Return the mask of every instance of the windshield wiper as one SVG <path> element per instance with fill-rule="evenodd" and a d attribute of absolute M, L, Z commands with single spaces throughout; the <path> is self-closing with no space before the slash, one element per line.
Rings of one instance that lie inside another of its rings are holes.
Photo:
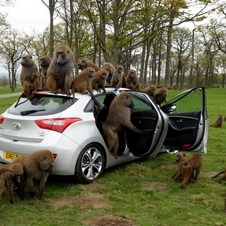
<path fill-rule="evenodd" d="M 22 115 L 26 115 L 34 113 L 41 111 L 45 111 L 45 109 L 41 109 L 37 110 L 33 110 L 21 111 L 20 114 Z"/>

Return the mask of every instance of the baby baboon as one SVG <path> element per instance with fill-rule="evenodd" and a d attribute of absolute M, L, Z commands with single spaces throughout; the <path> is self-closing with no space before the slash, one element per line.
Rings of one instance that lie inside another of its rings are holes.
<path fill-rule="evenodd" d="M 215 178 L 222 174 L 224 174 L 221 179 L 220 179 L 218 183 L 221 183 L 221 181 L 226 179 L 226 167 L 224 170 L 212 177 L 213 178 Z"/>
<path fill-rule="evenodd" d="M 42 199 L 44 188 L 45 185 L 49 175 L 52 170 L 54 162 L 54 159 L 52 154 L 51 151 L 47 150 L 41 150 L 34 152 L 26 156 L 16 158 L 12 163 L 18 163 L 22 164 L 24 172 L 24 176 L 22 181 L 21 182 L 21 191 L 20 195 L 22 200 L 24 197 L 25 183 L 27 183 L 30 195 L 33 196 L 36 194 L 34 187 L 34 180 L 39 181 L 39 186 L 37 195 L 38 199 Z"/>
<path fill-rule="evenodd" d="M 45 55 L 41 57 L 39 61 L 39 64 L 41 68 L 41 83 L 40 81 L 41 85 L 41 88 L 46 88 L 46 84 L 47 70 L 50 64 L 51 60 L 51 58 L 49 56 Z"/>
<path fill-rule="evenodd" d="M 83 60 L 79 61 L 78 65 L 78 69 L 83 70 L 89 67 L 95 68 L 94 69 L 95 71 L 99 71 L 101 68 L 94 63 L 90 61 L 87 59 L 81 59 Z"/>
<path fill-rule="evenodd" d="M 102 69 L 100 70 L 96 72 L 95 71 L 94 77 L 93 77 L 91 82 L 92 86 L 92 89 L 94 89 L 98 91 L 99 93 L 101 87 L 105 93 L 106 91 L 105 86 L 105 82 L 108 75 L 108 71 L 104 69 Z"/>
<path fill-rule="evenodd" d="M 110 85 L 111 79 L 113 74 L 115 70 L 115 69 L 114 65 L 108 62 L 105 62 L 102 67 L 104 69 L 108 71 L 108 75 L 106 79 L 106 84 L 109 85 Z"/>
<path fill-rule="evenodd" d="M 30 76 L 34 75 L 32 74 L 37 74 L 39 77 L 39 74 L 38 67 L 30 54 L 29 54 L 22 56 L 21 64 L 22 66 L 20 77 L 21 85 L 23 85 L 23 80 L 24 82 L 25 77 Z"/>
<path fill-rule="evenodd" d="M 79 92 L 83 94 L 88 94 L 87 89 L 92 97 L 94 96 L 93 93 L 91 82 L 91 81 L 93 77 L 95 72 L 94 68 L 90 67 L 88 67 L 82 71 L 76 76 L 75 77 L 72 82 L 71 86 L 73 97 L 73 101 L 75 97 L 75 92 Z"/>
<path fill-rule="evenodd" d="M 28 75 L 24 77 L 23 83 L 22 87 L 23 85 L 23 91 L 25 95 L 26 95 L 28 99 L 31 99 L 37 91 L 39 86 L 39 78 L 38 78 L 39 76 L 35 73 L 31 74 L 33 75 Z"/>
<path fill-rule="evenodd" d="M 14 202 L 14 190 L 16 187 L 16 192 L 20 184 L 20 180 L 23 174 L 23 167 L 21 164 L 17 163 L 11 163 L 7 165 L 8 169 L 12 171 L 12 172 L 7 171 L 0 175 L 0 196 L 1 196 L 5 186 L 8 192 L 8 195 L 10 203 L 13 204 Z"/>
<path fill-rule="evenodd" d="M 47 76 L 46 85 L 48 89 L 52 92 L 57 93 L 60 91 L 68 95 L 70 94 L 70 91 L 71 83 L 73 79 L 73 71 L 75 60 L 74 54 L 73 53 L 69 47 L 67 46 L 61 45 L 63 46 L 58 46 L 55 50 L 50 64 L 48 69 L 47 70 Z"/>
<path fill-rule="evenodd" d="M 176 155 L 176 162 L 178 163 L 177 168 L 177 170 L 172 177 L 174 180 L 174 178 L 177 174 L 179 171 L 179 163 L 182 161 L 186 160 L 185 154 L 182 152 L 177 152 Z M 180 177 L 176 178 L 179 179 L 183 179 Z"/>
<path fill-rule="evenodd" d="M 167 103 L 166 99 L 168 91 L 165 87 L 163 87 L 159 89 L 158 92 L 154 94 L 154 99 L 155 103 L 161 106 L 161 104 L 166 103 Z"/>
<path fill-rule="evenodd" d="M 180 162 L 179 165 L 178 171 L 174 178 L 172 179 L 176 180 L 176 179 L 181 176 L 182 178 L 181 188 L 185 188 L 189 180 L 193 181 L 191 182 L 196 182 L 198 178 L 202 165 L 203 165 L 202 156 L 200 153 L 194 153 L 191 157 L 186 160 Z"/>
<path fill-rule="evenodd" d="M 209 126 L 212 126 L 216 128 L 221 127 L 223 122 L 223 117 L 221 113 L 219 116 L 218 114 L 218 117 L 216 121 L 212 124 Z"/>
<path fill-rule="evenodd" d="M 156 91 L 157 87 L 155 85 L 151 85 L 147 87 L 144 89 L 144 93 L 145 92 L 150 96 L 153 101 L 154 99 L 154 95 Z"/>
<path fill-rule="evenodd" d="M 124 127 L 126 127 L 135 132 L 141 133 L 141 131 L 131 123 L 130 119 L 131 113 L 131 109 L 129 108 L 133 107 L 132 96 L 131 94 L 124 91 L 123 91 L 116 97 L 114 99 L 111 103 L 107 117 L 105 122 L 104 122 L 102 127 L 103 131 L 104 137 L 106 141 L 109 152 L 112 155 L 116 158 L 118 158 L 117 152 L 119 145 L 118 136 L 118 132 Z"/>
<path fill-rule="evenodd" d="M 126 88 L 128 88 L 134 90 L 139 90 L 137 91 L 141 90 L 141 83 L 140 85 L 136 70 L 130 69 L 125 79 L 126 81 Z"/>
<path fill-rule="evenodd" d="M 112 77 L 110 85 L 116 88 L 115 89 L 115 90 L 120 89 L 118 88 L 122 87 L 122 75 L 123 67 L 121 65 L 117 65 L 116 68 L 116 69 L 113 74 Z"/>

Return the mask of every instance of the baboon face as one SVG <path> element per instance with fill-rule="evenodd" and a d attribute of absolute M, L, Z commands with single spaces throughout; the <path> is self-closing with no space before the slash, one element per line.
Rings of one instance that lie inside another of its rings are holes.
<path fill-rule="evenodd" d="M 185 156 L 185 154 L 181 152 L 178 152 L 176 155 L 176 162 L 181 162 Z"/>
<path fill-rule="evenodd" d="M 101 72 L 100 76 L 102 77 L 100 78 L 104 80 L 107 76 L 108 74 L 108 71 L 107 70 L 103 70 L 102 68 Z"/>
<path fill-rule="evenodd" d="M 83 60 L 81 60 L 78 64 L 78 69 L 82 70 L 86 68 L 87 67 L 87 63 L 85 59 Z"/>
<path fill-rule="evenodd" d="M 32 65 L 32 56 L 30 54 L 26 54 L 28 55 L 24 55 L 22 58 L 21 63 L 22 66 L 26 67 L 30 65 Z"/>
<path fill-rule="evenodd" d="M 42 56 L 44 57 L 41 57 L 39 62 L 41 67 L 48 67 L 51 61 L 50 57 L 46 56 Z"/>
<path fill-rule="evenodd" d="M 92 78 L 94 76 L 95 72 L 95 70 L 91 67 L 90 67 L 85 70 L 87 70 L 87 74 L 89 78 Z"/>
<path fill-rule="evenodd" d="M 64 66 L 67 62 L 71 62 L 72 58 L 71 60 L 71 55 L 72 55 L 70 50 L 69 47 L 65 46 L 60 46 L 55 49 L 55 54 L 54 52 L 55 57 L 52 58 L 56 59 L 56 63 L 60 66 Z"/>
<path fill-rule="evenodd" d="M 130 74 L 128 75 L 131 80 L 135 78 L 136 72 L 132 70 L 128 73 Z"/>
<path fill-rule="evenodd" d="M 23 166 L 19 163 L 14 163 L 10 168 L 14 171 L 13 176 L 15 180 L 15 181 L 19 183 L 22 175 L 23 175 Z"/>
<path fill-rule="evenodd" d="M 122 66 L 117 66 L 117 73 L 121 74 L 123 70 Z"/>

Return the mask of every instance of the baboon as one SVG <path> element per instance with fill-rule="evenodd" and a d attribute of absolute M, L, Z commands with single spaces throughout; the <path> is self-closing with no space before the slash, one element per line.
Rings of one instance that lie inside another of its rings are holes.
<path fill-rule="evenodd" d="M 179 170 L 179 163 L 182 161 L 186 160 L 185 154 L 182 152 L 177 152 L 176 155 L 176 162 L 178 163 L 177 168 L 177 170 L 172 177 L 173 178 L 176 176 Z M 176 178 L 179 179 L 181 179 L 181 177 Z"/>
<path fill-rule="evenodd" d="M 209 125 L 212 126 L 216 128 L 221 127 L 223 122 L 223 118 L 222 114 L 219 114 L 217 119 L 213 124 Z"/>
<path fill-rule="evenodd" d="M 124 91 L 123 91 L 116 97 L 114 99 L 111 103 L 107 117 L 105 122 L 104 122 L 102 127 L 105 140 L 110 154 L 114 156 L 116 158 L 118 158 L 117 151 L 119 146 L 118 133 L 123 127 L 126 127 L 135 132 L 141 133 L 141 130 L 140 130 L 132 124 L 130 120 L 131 112 L 131 108 L 133 107 L 132 96 L 131 94 Z"/>
<path fill-rule="evenodd" d="M 117 65 L 116 68 L 116 69 L 113 74 L 112 76 L 110 85 L 116 88 L 115 89 L 115 90 L 120 89 L 118 88 L 122 87 L 122 75 L 123 67 L 121 65 Z"/>
<path fill-rule="evenodd" d="M 23 91 L 25 95 L 26 95 L 28 99 L 31 99 L 37 91 L 39 86 L 39 79 L 37 74 L 35 73 L 31 74 L 33 75 L 28 75 L 24 77 L 23 83 L 22 87 L 23 85 Z"/>
<path fill-rule="evenodd" d="M 177 173 L 174 177 L 173 179 L 176 180 L 177 178 L 181 176 L 182 178 L 181 188 L 185 188 L 189 180 L 193 181 L 191 182 L 196 182 L 198 178 L 199 174 L 203 164 L 202 157 L 203 156 L 199 153 L 194 153 L 191 157 L 186 160 L 180 162 L 179 165 Z"/>
<path fill-rule="evenodd" d="M 155 103 L 159 105 L 160 106 L 162 105 L 160 104 L 167 103 L 166 99 L 168 91 L 165 87 L 163 87 L 159 89 L 157 93 L 154 94 L 154 99 Z"/>
<path fill-rule="evenodd" d="M 220 179 L 218 183 L 221 183 L 221 181 L 226 179 L 226 167 L 224 170 L 212 177 L 212 178 L 216 178 L 218 176 L 222 174 L 224 174 L 221 179 Z"/>
<path fill-rule="evenodd" d="M 9 168 L 8 169 L 8 165 L 0 165 L 0 174 L 1 174 L 7 171 L 12 172 L 13 172 L 13 170 Z"/>
<path fill-rule="evenodd" d="M 21 63 L 22 67 L 21 71 L 20 76 L 21 85 L 23 85 L 23 80 L 24 82 L 25 77 L 30 76 L 34 75 L 32 74 L 37 74 L 39 76 L 38 66 L 37 65 L 30 54 L 29 54 L 22 56 L 22 58 Z"/>
<path fill-rule="evenodd" d="M 47 70 L 50 64 L 51 60 L 51 58 L 49 56 L 45 55 L 41 57 L 39 61 L 39 64 L 41 68 L 41 80 L 40 85 L 41 83 L 41 88 L 46 88 L 46 82 L 47 74 Z"/>
<path fill-rule="evenodd" d="M 7 190 L 10 203 L 13 204 L 14 202 L 14 190 L 15 188 L 17 192 L 17 190 L 20 185 L 20 180 L 23 175 L 23 167 L 21 164 L 17 163 L 9 163 L 11 164 L 7 164 L 8 169 L 12 171 L 12 172 L 7 171 L 0 175 L 0 196 L 1 196 L 5 186 Z"/>
<path fill-rule="evenodd" d="M 128 73 L 127 74 L 126 79 L 125 77 L 126 83 L 126 88 L 128 88 L 134 90 L 139 90 L 137 91 L 141 90 L 141 83 L 140 85 L 136 70 L 130 69 Z"/>
<path fill-rule="evenodd" d="M 144 89 L 144 93 L 145 92 L 150 96 L 153 101 L 154 99 L 154 95 L 156 91 L 157 87 L 155 85 L 151 85 L 147 87 Z"/>
<path fill-rule="evenodd" d="M 94 68 L 90 67 L 88 67 L 82 71 L 76 76 L 75 77 L 72 82 L 71 87 L 72 92 L 73 96 L 73 101 L 75 97 L 75 92 L 79 92 L 83 94 L 88 94 L 87 89 L 92 97 L 94 96 L 93 93 L 91 82 L 91 81 L 93 77 L 95 72 Z"/>
<path fill-rule="evenodd" d="M 78 69 L 83 70 L 89 67 L 95 68 L 94 69 L 95 71 L 99 71 L 101 68 L 94 63 L 87 59 L 81 59 L 83 60 L 79 61 L 78 65 Z"/>
<path fill-rule="evenodd" d="M 226 121 L 226 114 L 224 117 L 224 121 Z"/>
<path fill-rule="evenodd" d="M 96 72 L 95 73 L 93 77 L 91 82 L 92 86 L 92 89 L 94 89 L 98 91 L 99 93 L 101 87 L 105 93 L 106 91 L 105 86 L 105 82 L 107 77 L 109 73 L 107 70 L 103 69 L 100 70 Z"/>
<path fill-rule="evenodd" d="M 36 151 L 28 155 L 21 157 L 16 158 L 12 163 L 18 163 L 22 164 L 24 172 L 24 176 L 22 181 L 21 179 L 20 194 L 20 198 L 24 200 L 24 195 L 25 187 L 26 183 L 28 186 L 29 192 L 31 196 L 35 196 L 37 193 L 37 198 L 41 200 L 43 195 L 44 187 L 48 178 L 49 175 L 53 168 L 54 160 L 53 156 L 50 150 L 45 149 L 43 150 Z M 34 187 L 34 180 L 39 181 L 39 186 L 38 191 L 36 194 Z"/>
<path fill-rule="evenodd" d="M 70 89 L 73 78 L 73 71 L 75 60 L 75 59 L 74 55 L 72 51 L 69 47 L 65 45 L 62 45 L 57 47 L 54 51 L 54 53 L 50 64 L 48 69 L 47 70 L 47 74 L 46 85 L 49 90 L 54 93 L 58 93 L 59 91 L 68 95 L 70 94 Z"/>
<path fill-rule="evenodd" d="M 108 75 L 106 79 L 106 84 L 109 85 L 110 85 L 111 79 L 113 74 L 115 70 L 115 69 L 114 65 L 108 62 L 105 62 L 102 67 L 102 69 L 104 69 L 108 71 Z"/>

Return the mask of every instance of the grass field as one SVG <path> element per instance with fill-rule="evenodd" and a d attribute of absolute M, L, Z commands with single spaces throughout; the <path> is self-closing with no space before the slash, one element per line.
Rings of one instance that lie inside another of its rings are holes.
<path fill-rule="evenodd" d="M 6 192 L 4 191 L 0 200 L 0 225 L 15 226 L 13 225 L 22 226 L 38 225 L 49 226 L 63 225 L 88 226 L 103 226 L 107 225 L 124 226 L 187 226 L 196 225 L 200 226 L 213 225 L 220 226 L 226 225 L 226 212 L 224 212 L 224 207 L 226 180 L 219 184 L 218 181 L 222 175 L 215 179 L 210 178 L 215 174 L 226 167 L 226 150 L 225 146 L 226 128 L 226 122 L 224 122 L 221 128 L 217 128 L 209 127 L 208 146 L 208 153 L 203 156 L 204 164 L 197 183 L 189 183 L 186 189 L 180 189 L 180 183 L 171 179 L 176 169 L 175 158 L 174 154 L 161 154 L 153 159 L 146 159 L 115 167 L 105 171 L 104 175 L 94 183 L 88 185 L 74 184 L 70 177 L 50 176 L 44 189 L 43 200 L 28 197 L 23 201 L 19 200 L 17 196 L 15 198 L 15 204 L 11 205 L 7 199 Z M 210 124 L 216 120 L 218 114 L 226 115 L 225 101 L 226 97 L 226 89 L 222 88 L 206 89 L 208 115 Z M 17 97 L 1 99 L 0 106 L 0 112 L 2 112 L 15 101 Z M 168 100 L 180 91 L 169 90 Z M 192 154 L 186 153 L 187 157 Z"/>

